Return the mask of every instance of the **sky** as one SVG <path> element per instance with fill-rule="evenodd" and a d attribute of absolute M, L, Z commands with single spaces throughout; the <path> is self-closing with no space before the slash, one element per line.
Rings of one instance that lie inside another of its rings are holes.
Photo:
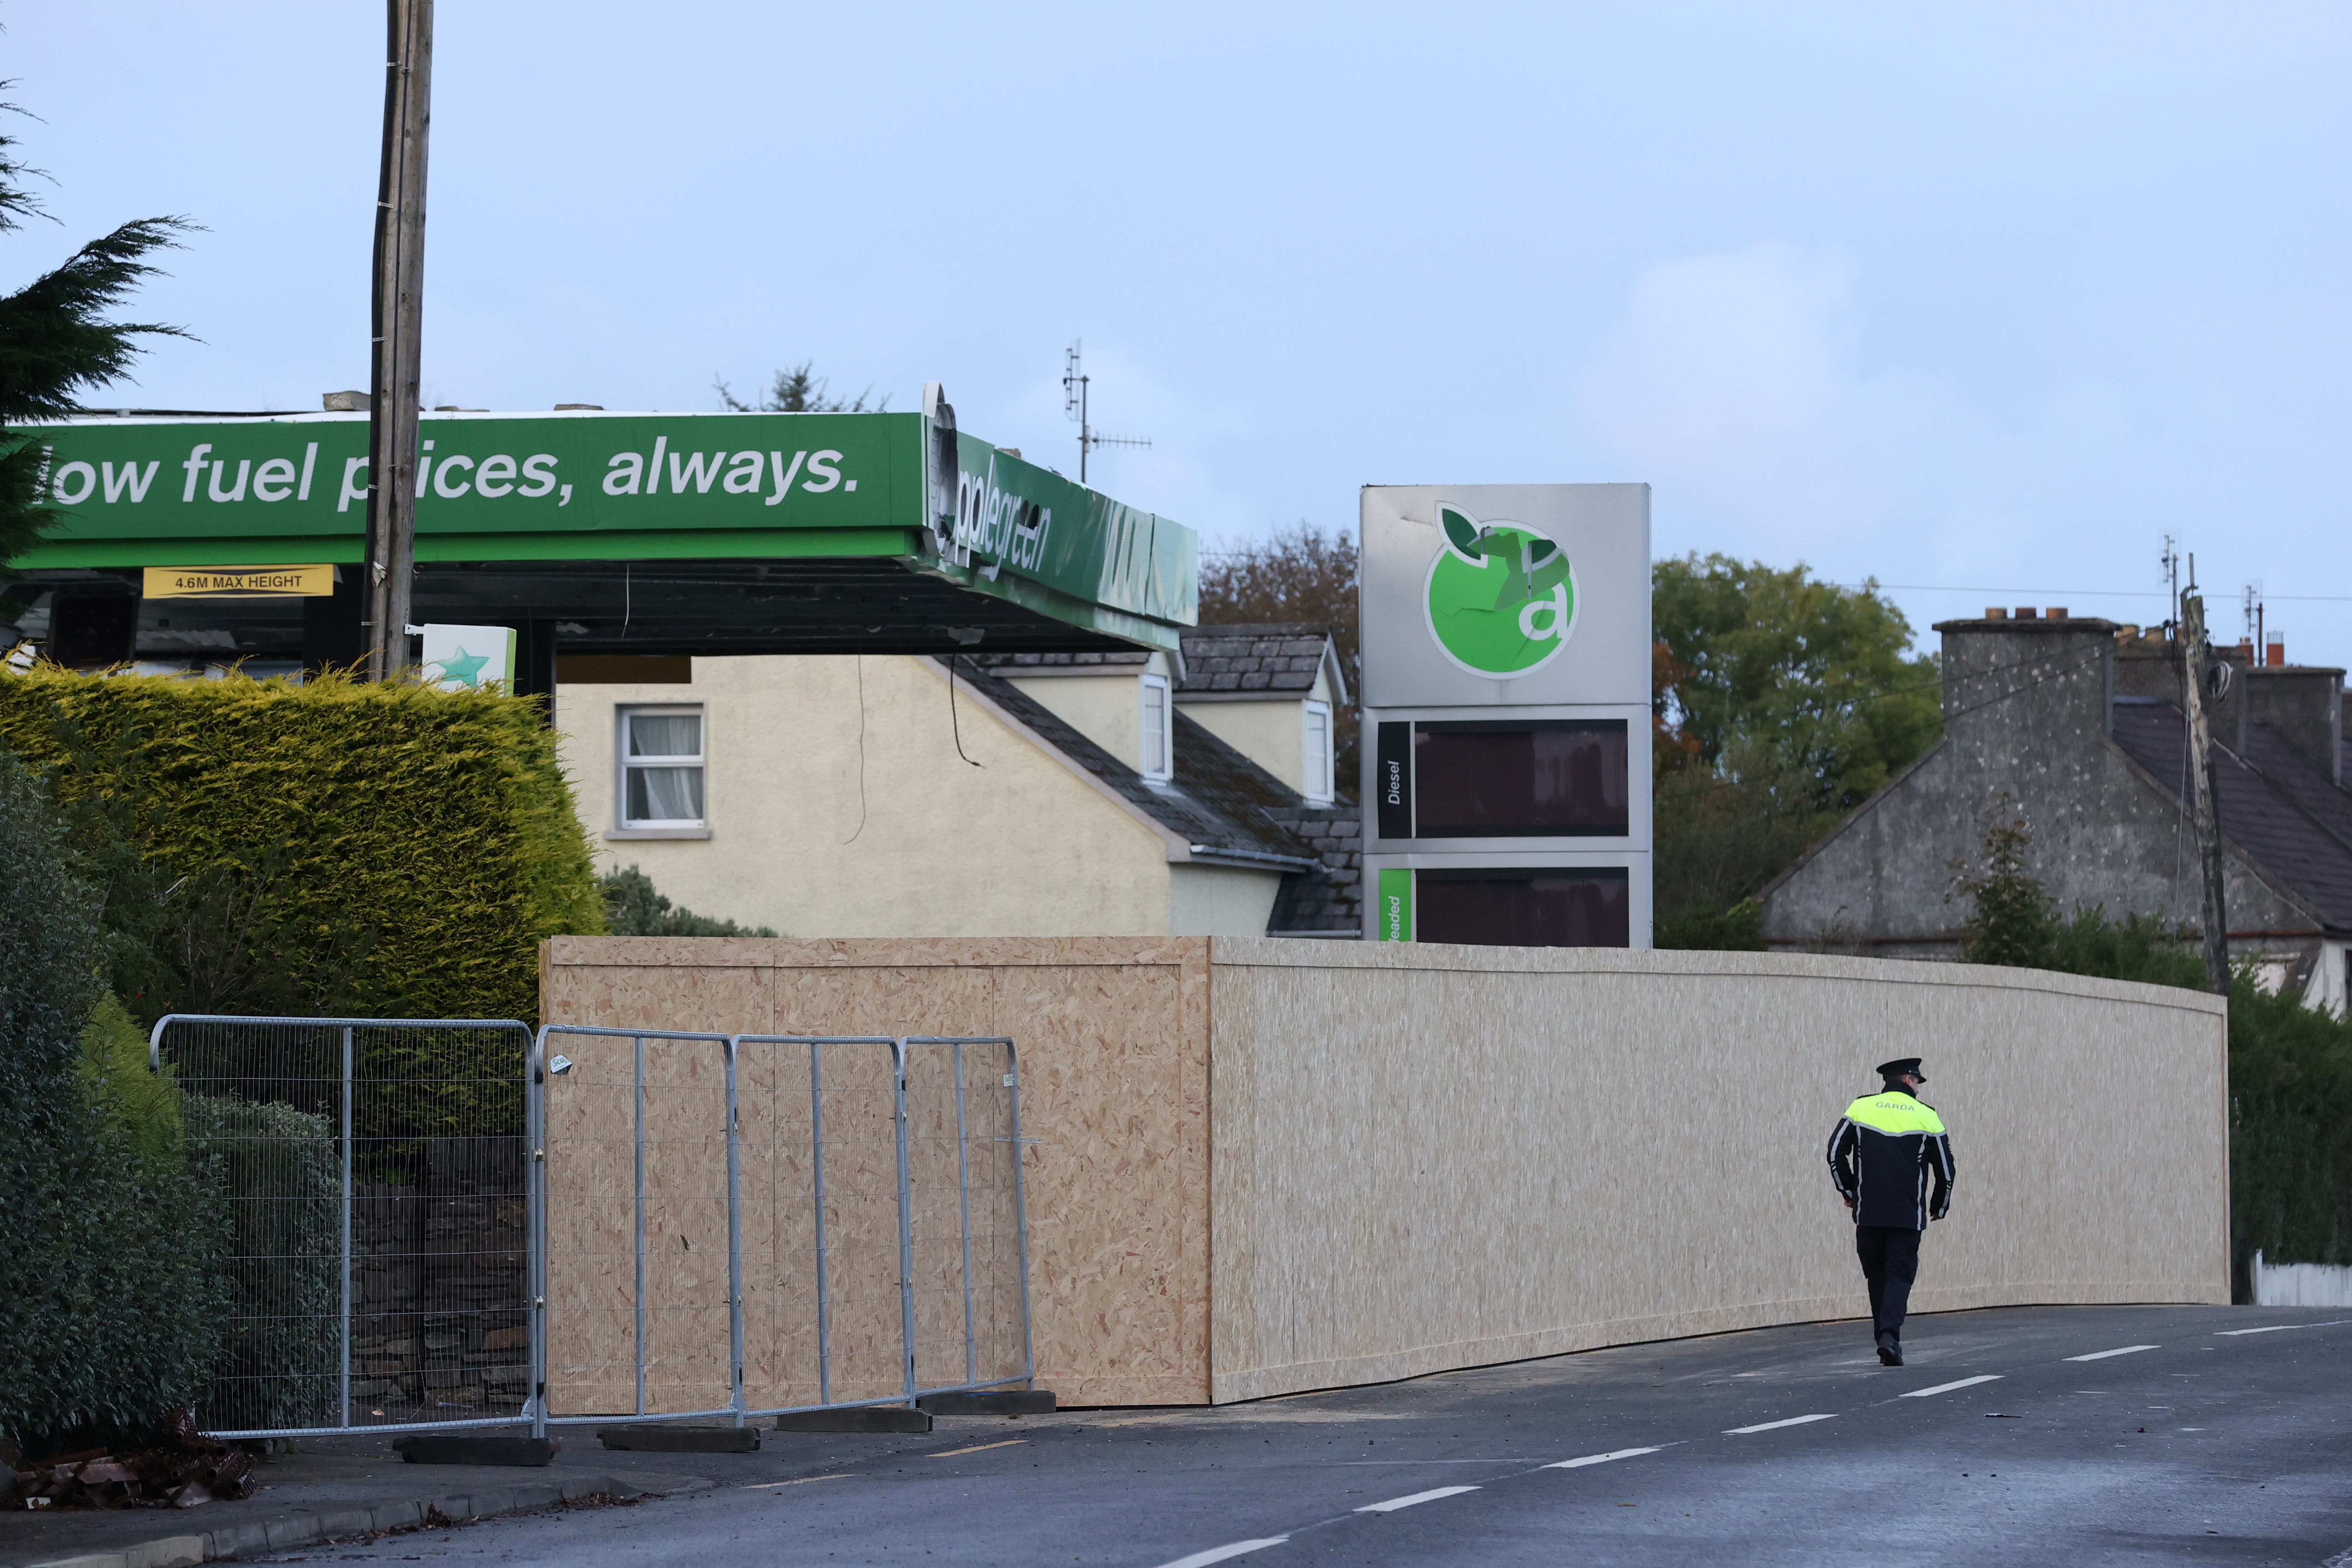
<path fill-rule="evenodd" d="M 1528 5 L 810 5 L 763 0 L 443 0 L 435 57 L 424 343 L 426 402 L 471 407 L 703 410 L 796 362 L 908 409 L 940 381 L 966 429 L 1071 472 L 1078 444 L 1062 406 L 1066 350 L 1082 340 L 1097 427 L 1152 444 L 1096 454 L 1096 486 L 1232 545 L 1298 522 L 1352 528 L 1361 484 L 1646 480 L 1657 556 L 1714 551 L 1885 586 L 1914 624 L 2026 603 L 2149 623 L 2164 619 L 2163 538 L 2194 553 L 2217 639 L 2235 640 L 2249 583 L 2296 662 L 2352 663 L 2345 468 L 2352 411 L 2350 6 L 2000 3 Z M 176 408 L 316 410 L 321 392 L 367 386 L 369 267 L 383 96 L 383 9 L 373 4 L 0 0 L 0 63 L 52 215 L 0 241 L 0 287 L 16 287 L 121 221 L 174 213 L 203 225 L 131 313 L 186 327 L 94 402 Z"/>

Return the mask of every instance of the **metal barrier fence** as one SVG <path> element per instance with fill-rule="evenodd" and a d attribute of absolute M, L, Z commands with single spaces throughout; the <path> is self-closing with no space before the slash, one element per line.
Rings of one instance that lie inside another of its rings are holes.
<path fill-rule="evenodd" d="M 527 1416 L 539 1354 L 528 1077 L 532 1031 L 517 1020 L 247 1018 L 172 1014 L 151 1032 L 151 1067 L 175 1079 L 194 1174 L 218 1195 L 229 1305 L 216 1371 L 196 1414 L 205 1429 L 226 1437 L 322 1435 L 360 1427 L 390 1431 L 510 1424 Z"/>
<path fill-rule="evenodd" d="M 536 1296 L 547 1303 L 533 1382 L 550 1396 L 534 1409 L 538 1430 L 552 1425 L 768 1416 L 824 1407 L 906 1403 L 927 1395 L 1025 1384 L 1033 1375 L 1015 1047 L 1008 1038 L 738 1035 L 562 1025 L 542 1028 L 533 1052 L 531 1134 L 544 1174 L 536 1189 Z"/>
<path fill-rule="evenodd" d="M 755 1416 L 1027 1383 L 1033 1377 L 1016 1051 L 1008 1038 L 741 1035 L 480 1021 L 168 1015 L 151 1034 L 151 1065 L 178 1085 L 194 1176 L 217 1195 L 228 1303 L 217 1370 L 196 1414 L 203 1428 L 227 1438 L 501 1426 Z M 550 1416 L 550 1392 L 572 1409 Z"/>

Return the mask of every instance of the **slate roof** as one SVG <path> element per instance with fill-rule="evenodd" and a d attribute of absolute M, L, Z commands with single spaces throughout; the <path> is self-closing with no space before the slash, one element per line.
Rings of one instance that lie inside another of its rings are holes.
<path fill-rule="evenodd" d="M 1175 778 L 1171 785 L 1153 785 L 1003 677 L 957 658 L 952 668 L 956 679 L 981 693 L 1028 729 L 1199 852 L 1276 862 L 1278 869 L 1307 872 L 1320 866 L 1310 849 L 1266 814 L 1263 801 L 1267 791 L 1298 798 L 1201 727 L 1179 714 L 1175 716 Z"/>
<path fill-rule="evenodd" d="M 2247 758 L 2218 743 L 2214 747 L 2221 830 L 2224 838 L 2278 883 L 2299 896 L 2333 930 L 2352 930 L 2352 799 L 2261 724 L 2248 725 Z M 2186 723 L 2181 710 L 2168 702 L 2140 700 L 2114 704 L 2114 736 L 2118 744 L 2180 800 L 2188 797 Z"/>
<path fill-rule="evenodd" d="M 1225 694 L 1255 694 L 1306 696 L 1329 653 L 1329 637 L 1322 627 L 1306 623 L 1211 625 L 1181 632 L 1183 678 L 1178 687 L 1178 696 Z"/>
<path fill-rule="evenodd" d="M 2336 785 L 2297 752 L 2275 728 L 2258 722 L 2248 722 L 2242 759 L 2337 839 L 2352 845 L 2352 793 Z"/>
<path fill-rule="evenodd" d="M 1315 806 L 1212 732 L 1179 712 L 1174 739 L 1176 781 L 1213 802 L 1233 818 L 1264 818 L 1317 863 L 1285 876 L 1267 926 L 1269 934 L 1360 932 L 1360 814 L 1353 805 Z"/>
<path fill-rule="evenodd" d="M 1302 802 L 1287 810 L 1268 812 L 1276 821 L 1314 851 L 1322 862 L 1320 871 L 1286 876 L 1269 923 L 1269 933 L 1329 933 L 1360 936 L 1362 890 L 1361 847 L 1361 813 L 1356 806 L 1342 801 L 1320 808 Z"/>
<path fill-rule="evenodd" d="M 966 671 L 976 669 L 1017 674 L 1025 669 L 1082 667 L 1142 667 L 1152 655 L 1145 649 L 1107 651 L 965 654 L 959 659 L 959 668 Z"/>

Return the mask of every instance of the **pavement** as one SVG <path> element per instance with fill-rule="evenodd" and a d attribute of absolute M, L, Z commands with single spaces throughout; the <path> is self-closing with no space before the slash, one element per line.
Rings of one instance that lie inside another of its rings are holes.
<path fill-rule="evenodd" d="M 2315 1308 L 2020 1308 L 1916 1319 L 1906 1333 L 1911 1365 L 1881 1369 L 1860 1323 L 1812 1324 L 1628 1347 L 1213 1409 L 1067 1412 L 1046 1417 L 944 1420 L 928 1437 L 765 1434 L 762 1452 L 738 1456 L 622 1455 L 576 1436 L 556 1468 L 648 1460 L 706 1483 L 615 1507 L 555 1510 L 278 1553 L 268 1561 L 550 1563 L 706 1568 L 716 1563 L 1112 1563 L 1139 1568 L 1290 1568 L 1306 1563 L 1885 1564 L 2264 1563 L 2352 1566 L 2352 1312 Z"/>
<path fill-rule="evenodd" d="M 0 1513 L 0 1568 L 65 1562 L 78 1568 L 170 1568 L 224 1558 L 265 1556 L 273 1547 L 305 1545 L 323 1539 L 414 1528 L 434 1516 L 456 1521 L 532 1509 L 591 1508 L 741 1481 L 752 1474 L 739 1463 L 759 1456 L 652 1454 L 604 1450 L 591 1431 L 573 1430 L 550 1466 L 541 1468 L 409 1464 L 390 1451 L 388 1437 L 308 1439 L 258 1465 L 254 1497 L 185 1510 L 37 1511 Z"/>

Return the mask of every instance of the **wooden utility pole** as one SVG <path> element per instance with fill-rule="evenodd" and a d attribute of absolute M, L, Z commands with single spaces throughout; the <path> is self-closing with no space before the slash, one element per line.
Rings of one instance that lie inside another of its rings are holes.
<path fill-rule="evenodd" d="M 2203 603 L 2192 588 L 2182 599 L 2179 626 L 2181 642 L 2184 706 L 2189 737 L 2193 827 L 2202 880 L 2202 944 L 2210 985 L 2217 993 L 2227 997 L 2230 988 L 2230 965 L 2223 891 L 2223 859 L 2218 822 L 2218 801 L 2205 689 L 2209 654 Z"/>
<path fill-rule="evenodd" d="M 434 0 L 387 0 L 389 41 L 379 194 L 374 245 L 370 463 L 365 597 L 370 679 L 387 680 L 409 664 L 407 635 L 412 602 L 421 371 L 420 338 Z"/>

